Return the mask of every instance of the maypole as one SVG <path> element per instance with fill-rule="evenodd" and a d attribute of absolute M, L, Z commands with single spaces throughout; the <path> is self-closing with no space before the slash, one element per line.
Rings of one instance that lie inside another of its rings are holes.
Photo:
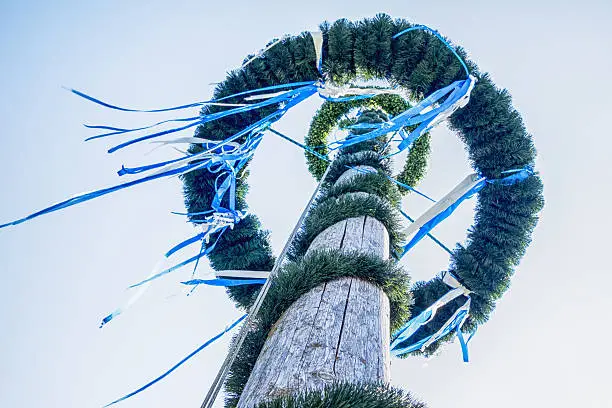
<path fill-rule="evenodd" d="M 278 320 L 269 334 L 239 400 L 238 407 L 245 408 L 254 406 L 263 401 L 297 393 L 304 390 L 320 390 L 335 382 L 359 384 L 364 383 L 388 383 L 390 379 L 390 354 L 389 343 L 390 333 L 389 300 L 383 289 L 370 282 L 354 277 L 341 277 L 319 285 L 310 290 L 291 305 Z M 324 230 L 315 237 L 309 246 L 304 257 L 315 263 L 315 268 L 326 268 L 321 264 L 337 262 L 344 257 L 373 257 L 379 262 L 389 259 L 389 235 L 382 221 L 368 215 L 343 219 Z M 341 153 L 338 157 L 353 155 L 356 166 L 347 169 L 335 180 L 324 180 L 328 188 L 323 193 L 323 198 L 331 191 L 348 191 L 331 199 L 326 211 L 342 211 L 342 205 L 336 201 L 357 198 L 380 200 L 387 206 L 391 205 L 388 198 L 370 193 L 372 185 L 360 186 L 356 179 L 367 179 L 367 174 L 376 174 L 378 170 L 367 165 L 362 158 L 364 152 L 381 157 L 381 143 L 377 143 L 378 151 L 368 150 L 373 144 L 363 144 L 353 153 Z M 361 117 L 359 123 L 379 123 L 384 121 L 373 111 L 366 111 Z M 317 213 L 317 205 L 311 211 Z"/>
<path fill-rule="evenodd" d="M 134 129 L 97 125 L 87 127 L 103 132 L 88 139 L 132 137 L 109 148 L 108 153 L 150 141 L 167 147 L 190 146 L 177 157 L 164 161 L 133 167 L 124 165 L 117 173 L 129 181 L 77 195 L 0 227 L 4 228 L 108 194 L 157 179 L 180 176 L 184 184 L 186 216 L 199 232 L 170 248 L 147 278 L 129 287 L 138 291 L 122 306 L 102 319 L 103 327 L 132 305 L 152 282 L 187 266 L 193 267 L 191 279 L 181 282 L 191 288 L 201 285 L 223 286 L 244 314 L 165 373 L 109 405 L 120 403 L 158 382 L 231 329 L 244 322 L 201 407 L 210 408 L 222 386 L 226 391 L 226 407 L 255 408 L 289 407 L 414 408 L 423 406 L 403 391 L 390 387 L 390 358 L 433 353 L 442 343 L 458 338 L 464 361 L 468 361 L 466 332 L 473 334 L 478 325 L 485 323 L 527 247 L 543 203 L 541 182 L 534 169 L 535 147 L 506 91 L 496 88 L 487 74 L 480 73 L 462 49 L 453 46 L 435 30 L 383 15 L 353 23 L 344 19 L 320 25 L 320 30 L 274 40 L 219 83 L 212 99 L 168 108 L 143 110 L 115 106 L 76 90 L 70 91 L 104 107 L 125 112 L 172 112 L 200 108 L 198 115 L 176 117 Z M 246 201 L 248 165 L 264 137 L 280 137 L 304 149 L 309 170 L 320 183 L 279 258 L 274 257 L 267 235 L 255 214 L 249 213 Z M 474 171 L 438 201 L 413 188 L 424 175 L 429 151 L 429 130 L 446 120 L 465 144 Z M 423 238 L 434 240 L 451 259 L 449 268 L 428 281 L 409 286 L 409 277 L 397 263 Z M 431 234 L 463 201 L 477 196 L 475 222 L 465 241 L 450 249 Z M 277 131 L 273 125 L 294 106 L 315 94 L 324 99 L 303 143 Z M 401 194 L 418 194 L 432 206 L 414 219 L 401 208 Z M 408 151 L 401 173 L 391 174 L 390 157 Z M 199 274 L 199 259 L 208 256 L 215 275 Z M 327 137 L 335 127 L 349 132 L 332 143 Z M 182 251 L 199 243 L 198 254 L 187 258 Z M 358 80 L 386 80 L 386 85 L 360 84 Z M 195 135 L 177 137 L 173 134 L 195 128 Z M 164 263 L 179 256 L 184 258 L 169 268 Z"/>

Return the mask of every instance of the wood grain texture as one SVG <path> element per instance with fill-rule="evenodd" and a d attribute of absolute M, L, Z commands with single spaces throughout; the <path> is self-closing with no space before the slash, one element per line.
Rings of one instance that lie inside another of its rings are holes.
<path fill-rule="evenodd" d="M 261 401 L 307 389 L 320 389 L 334 381 L 361 382 L 390 382 L 389 317 L 389 302 L 385 293 L 373 284 L 354 278 L 342 278 L 319 286 L 299 298 L 281 317 L 271 331 L 238 403 L 238 408 L 251 408 Z M 326 229 L 313 240 L 307 252 L 323 249 L 342 251 L 361 251 L 387 260 L 389 253 L 389 235 L 383 224 L 372 218 L 363 216 L 343 220 Z M 338 184 L 347 173 L 356 171 L 349 170 L 338 179 Z"/>

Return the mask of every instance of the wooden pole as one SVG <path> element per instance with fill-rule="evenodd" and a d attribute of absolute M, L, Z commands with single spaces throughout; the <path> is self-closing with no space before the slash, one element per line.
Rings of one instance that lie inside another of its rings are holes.
<path fill-rule="evenodd" d="M 390 382 L 390 341 L 389 302 L 385 293 L 374 285 L 356 278 L 342 278 L 314 288 L 297 300 L 281 317 L 270 332 L 238 403 L 238 408 L 250 408 L 265 400 L 310 389 L 321 389 L 326 385 L 336 381 L 357 383 Z M 389 235 L 383 224 L 374 218 L 363 216 L 344 220 L 333 225 L 317 236 L 309 247 L 308 252 L 319 249 L 339 251 L 359 251 L 385 259 L 389 258 Z M 336 184 L 344 183 L 360 173 L 350 168 L 337 180 Z M 368 194 L 363 191 L 349 194 Z M 368 166 L 358 167 L 363 170 Z"/>

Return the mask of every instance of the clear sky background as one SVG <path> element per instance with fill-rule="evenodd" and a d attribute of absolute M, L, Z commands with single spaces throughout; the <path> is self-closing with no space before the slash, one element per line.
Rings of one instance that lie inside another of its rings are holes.
<path fill-rule="evenodd" d="M 438 357 L 392 360 L 393 383 L 414 393 L 434 408 L 537 407 L 612 407 L 609 394 L 611 278 L 609 259 L 611 148 L 609 129 L 612 58 L 612 4 L 608 1 L 387 1 L 383 2 L 333 1 L 282 2 L 278 1 L 155 1 L 53 2 L 0 0 L 0 223 L 17 218 L 76 193 L 117 183 L 116 171 L 123 163 L 132 165 L 175 156 L 161 149 L 147 157 L 148 145 L 107 156 L 105 142 L 82 142 L 89 134 L 81 123 L 140 125 L 158 117 L 112 112 L 62 91 L 61 85 L 77 88 L 116 103 L 138 107 L 160 107 L 206 99 L 227 71 L 240 65 L 243 57 L 283 34 L 316 29 L 320 22 L 340 18 L 360 19 L 382 12 L 432 26 L 466 48 L 482 71 L 489 71 L 499 86 L 509 88 L 539 151 L 537 166 L 544 180 L 546 205 L 528 251 L 490 321 L 480 329 L 470 344 L 471 363 L 463 364 L 458 343 L 448 345 Z M 240 315 L 221 288 L 201 288 L 187 298 L 178 282 L 191 274 L 188 269 L 157 281 L 138 304 L 100 331 L 98 321 L 127 298 L 126 287 L 146 276 L 165 251 L 195 231 L 184 219 L 169 212 L 184 210 L 180 180 L 172 179 L 141 186 L 0 231 L 0 407 L 99 407 L 156 377 Z M 315 185 L 307 171 L 302 151 L 268 134 L 253 161 L 248 203 L 271 232 L 274 249 L 278 253 Z M 227 351 L 227 335 L 158 385 L 122 404 L 126 407 L 198 407 Z M 443 125 L 434 131 L 429 175 L 420 188 L 429 194 L 440 198 L 470 171 L 464 147 Z M 447 254 L 425 239 L 403 261 L 416 280 L 429 278 L 449 265 Z M 468 202 L 434 231 L 448 245 L 463 241 L 472 219 L 473 202 Z M 301 140 L 319 101 L 315 97 L 290 112 L 276 127 Z M 415 196 L 404 201 L 404 208 L 415 217 L 428 205 Z M 205 262 L 198 269 L 203 276 L 210 270 Z"/>

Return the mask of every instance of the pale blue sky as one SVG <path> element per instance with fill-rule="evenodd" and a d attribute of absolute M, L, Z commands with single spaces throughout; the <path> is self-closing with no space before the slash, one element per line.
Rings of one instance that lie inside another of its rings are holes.
<path fill-rule="evenodd" d="M 151 117 L 107 111 L 67 93 L 60 86 L 71 86 L 117 103 L 140 107 L 158 107 L 204 99 L 211 94 L 209 83 L 219 81 L 247 55 L 280 35 L 316 29 L 320 22 L 344 17 L 358 19 L 381 11 L 433 27 L 465 47 L 483 71 L 490 71 L 497 85 L 509 88 L 539 151 L 538 166 L 544 180 L 546 204 L 532 244 L 490 322 L 482 327 L 470 344 L 471 363 L 462 363 L 458 344 L 450 344 L 437 358 L 392 360 L 393 382 L 428 402 L 430 407 L 612 407 L 607 391 L 612 357 L 608 345 L 611 274 L 608 259 L 610 153 L 612 146 L 609 135 L 612 5 L 606 1 L 421 2 L 403 1 L 313 1 L 293 3 L 276 1 L 70 2 L 0 1 L 0 190 L 0 222 L 11 220 L 71 195 L 117 182 L 115 172 L 122 163 L 136 164 L 173 155 L 166 150 L 144 157 L 149 147 L 133 148 L 112 156 L 105 154 L 106 143 L 81 142 L 88 134 L 82 122 L 133 125 L 149 122 Z M 188 269 L 157 282 L 137 306 L 100 331 L 98 320 L 126 299 L 125 287 L 145 277 L 166 250 L 194 232 L 190 226 L 169 211 L 183 209 L 180 181 L 173 179 L 142 186 L 0 231 L 0 253 L 3 294 L 0 298 L 0 407 L 100 407 L 160 374 L 239 315 L 221 288 L 202 288 L 185 298 L 178 282 L 190 273 Z M 300 151 L 270 134 L 261 146 L 252 165 L 250 206 L 270 230 L 277 254 L 314 186 Z M 125 407 L 198 407 L 225 355 L 228 337 L 210 347 L 163 382 L 121 405 Z M 439 198 L 469 172 L 465 153 L 458 139 L 443 126 L 434 131 L 430 174 L 420 188 Z M 425 239 L 403 262 L 416 279 L 427 279 L 448 265 L 448 255 Z M 467 203 L 435 232 L 448 246 L 463 239 L 472 218 L 472 203 Z M 310 117 L 320 102 L 314 98 L 294 109 L 278 124 L 278 129 L 299 139 L 305 134 Z M 414 216 L 426 209 L 426 203 L 413 196 L 403 206 Z"/>

